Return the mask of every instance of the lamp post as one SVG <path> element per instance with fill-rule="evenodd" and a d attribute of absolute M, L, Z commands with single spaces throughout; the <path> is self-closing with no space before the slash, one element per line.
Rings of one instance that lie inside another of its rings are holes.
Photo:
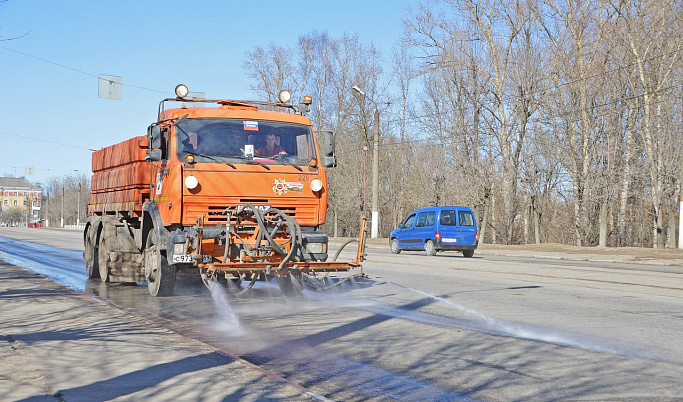
<path fill-rule="evenodd" d="M 374 118 L 373 152 L 373 167 L 372 190 L 372 201 L 371 208 L 372 212 L 371 219 L 371 238 L 377 238 L 378 236 L 379 219 L 378 204 L 378 190 L 379 186 L 378 183 L 379 161 L 379 111 L 375 102 L 370 98 L 375 107 Z M 365 103 L 366 95 L 358 86 L 353 86 L 352 89 L 362 96 L 363 104 Z"/>

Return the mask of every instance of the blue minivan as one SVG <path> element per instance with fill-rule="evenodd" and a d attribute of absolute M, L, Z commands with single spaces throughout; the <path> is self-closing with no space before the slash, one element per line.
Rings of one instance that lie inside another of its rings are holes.
<path fill-rule="evenodd" d="M 472 257 L 478 244 L 478 233 L 476 221 L 473 211 L 469 208 L 456 206 L 447 206 L 445 207 L 434 207 L 422 208 L 410 213 L 406 219 L 395 229 L 390 233 L 390 245 L 392 253 L 398 254 L 402 250 L 423 250 L 429 255 L 433 256 L 439 251 L 449 250 L 462 252 L 464 257 Z"/>

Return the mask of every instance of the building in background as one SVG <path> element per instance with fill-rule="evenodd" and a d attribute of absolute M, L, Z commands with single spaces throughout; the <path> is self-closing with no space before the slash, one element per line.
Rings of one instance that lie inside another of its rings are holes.
<path fill-rule="evenodd" d="M 39 213 L 41 206 L 42 189 L 29 183 L 23 179 L 18 178 L 0 177 L 0 204 L 1 208 L 0 221 L 0 225 L 5 226 L 33 226 L 39 223 Z"/>

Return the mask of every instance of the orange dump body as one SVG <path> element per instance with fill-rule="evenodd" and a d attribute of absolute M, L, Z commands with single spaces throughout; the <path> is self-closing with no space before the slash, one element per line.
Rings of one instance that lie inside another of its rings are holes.
<path fill-rule="evenodd" d="M 118 212 L 127 213 L 131 216 L 139 216 L 142 210 L 142 204 L 149 198 L 151 166 L 145 159 L 148 143 L 146 136 L 139 136 L 94 152 L 92 156 L 92 168 L 93 174 L 91 182 L 91 195 L 88 210 L 90 214 L 109 214 Z"/>

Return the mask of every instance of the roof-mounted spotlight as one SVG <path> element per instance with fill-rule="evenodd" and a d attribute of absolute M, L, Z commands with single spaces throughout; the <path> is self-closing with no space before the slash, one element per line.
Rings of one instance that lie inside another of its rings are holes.
<path fill-rule="evenodd" d="M 186 85 L 182 84 L 180 84 L 175 87 L 175 93 L 178 98 L 184 98 L 188 96 L 189 92 L 189 91 Z"/>
<path fill-rule="evenodd" d="M 279 94 L 279 99 L 280 103 L 288 103 L 291 99 L 291 95 L 290 91 L 286 90 L 282 90 Z"/>

